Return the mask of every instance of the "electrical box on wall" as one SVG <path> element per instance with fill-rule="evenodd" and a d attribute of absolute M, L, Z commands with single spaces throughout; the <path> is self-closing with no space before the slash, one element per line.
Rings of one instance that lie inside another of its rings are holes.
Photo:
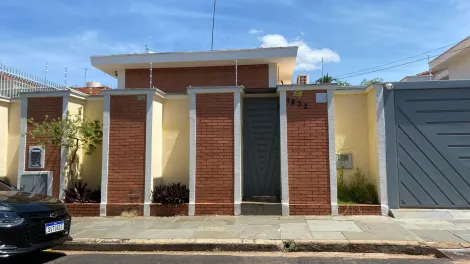
<path fill-rule="evenodd" d="M 30 146 L 29 149 L 29 157 L 28 168 L 44 168 L 45 158 L 45 151 L 44 147 L 40 146 Z"/>
<path fill-rule="evenodd" d="M 353 168 L 352 161 L 352 154 L 348 153 L 349 154 L 337 154 L 337 166 L 338 168 L 347 169 L 351 169 Z"/>

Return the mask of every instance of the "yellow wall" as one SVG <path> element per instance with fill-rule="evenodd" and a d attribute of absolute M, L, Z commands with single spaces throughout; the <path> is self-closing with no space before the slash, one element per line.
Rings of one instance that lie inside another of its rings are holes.
<path fill-rule="evenodd" d="M 79 99 L 73 97 L 69 97 L 68 102 L 68 110 L 71 118 L 73 119 L 78 118 L 75 116 L 79 114 L 80 107 L 82 109 L 81 116 L 83 119 L 84 112 L 83 114 L 85 104 L 85 100 Z M 74 163 L 77 164 L 78 178 L 74 180 L 82 179 L 81 178 L 81 173 L 83 165 L 83 152 L 81 148 L 77 151 L 77 158 L 78 160 Z M 73 181 L 73 179 L 67 178 L 66 176 L 65 181 L 66 186 L 69 186 Z M 68 172 L 68 168 L 66 168 L 67 170 Z"/>
<path fill-rule="evenodd" d="M 82 162 L 81 173 L 81 177 L 83 181 L 87 182 L 90 188 L 95 188 L 101 185 L 102 153 L 102 146 L 98 145 L 95 151 L 90 155 L 83 155 Z M 85 105 L 84 116 L 90 120 L 99 120 L 102 125 L 104 106 L 104 100 L 93 100 L 87 99 Z"/>
<path fill-rule="evenodd" d="M 163 153 L 162 149 L 163 135 L 163 107 L 164 99 L 157 95 L 154 95 L 153 110 L 152 117 L 153 115 L 152 126 L 152 159 L 151 163 L 152 168 L 151 172 L 151 189 L 155 185 L 161 184 L 162 180 L 162 157 Z"/>
<path fill-rule="evenodd" d="M 165 184 L 172 182 L 181 183 L 188 185 L 189 179 L 189 102 L 189 98 L 182 99 L 165 99 L 163 107 L 163 162 L 162 183 Z"/>
<path fill-rule="evenodd" d="M 369 136 L 367 98 L 365 94 L 342 94 L 336 93 L 334 98 L 335 100 L 335 139 L 336 153 L 344 153 L 342 154 L 352 153 L 352 161 L 353 169 L 344 169 L 344 174 L 346 181 L 355 172 L 357 168 L 361 169 L 370 179 L 375 181 L 371 176 L 369 172 Z"/>
<path fill-rule="evenodd" d="M 6 175 L 11 184 L 16 186 L 17 182 L 18 168 L 18 157 L 20 134 L 20 130 L 21 108 L 21 101 L 17 100 L 13 100 L 10 104 L 8 116 L 8 141 L 7 146 Z"/>
<path fill-rule="evenodd" d="M 377 129 L 376 106 L 376 93 L 375 89 L 371 89 L 367 94 L 367 105 L 368 113 L 367 111 L 368 120 L 368 124 L 369 132 L 368 130 L 369 140 L 369 173 L 374 180 L 373 182 L 376 186 L 379 194 L 379 187 L 380 183 L 378 163 L 378 146 Z"/>
<path fill-rule="evenodd" d="M 7 159 L 8 127 L 8 111 L 10 103 L 6 102 L 0 101 L 0 177 L 6 177 L 7 171 Z"/>

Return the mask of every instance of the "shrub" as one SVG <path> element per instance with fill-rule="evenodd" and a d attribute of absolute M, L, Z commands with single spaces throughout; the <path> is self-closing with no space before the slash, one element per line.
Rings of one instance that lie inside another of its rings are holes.
<path fill-rule="evenodd" d="M 93 189 L 87 188 L 87 183 L 83 183 L 82 179 L 77 181 L 75 182 L 73 186 L 67 189 L 64 189 L 65 195 L 64 201 L 67 203 L 99 203 L 101 199 L 101 192 L 99 186 L 97 189 Z"/>
<path fill-rule="evenodd" d="M 378 195 L 376 190 L 376 186 L 368 181 L 364 173 L 359 169 L 354 173 L 351 180 L 349 184 L 344 181 L 344 175 L 341 168 L 338 174 L 338 198 L 341 203 L 371 204 L 378 204 Z"/>
<path fill-rule="evenodd" d="M 178 183 L 172 183 L 164 185 L 158 185 L 154 186 L 152 193 L 152 201 L 155 203 L 159 203 L 171 205 L 177 205 L 187 203 L 189 202 L 189 189 L 184 184 Z"/>

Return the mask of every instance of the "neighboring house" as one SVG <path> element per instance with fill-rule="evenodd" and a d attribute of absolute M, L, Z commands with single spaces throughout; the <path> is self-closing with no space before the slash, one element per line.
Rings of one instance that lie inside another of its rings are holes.
<path fill-rule="evenodd" d="M 430 62 L 430 72 L 428 71 L 418 74 L 415 76 L 407 76 L 400 81 L 414 81 L 437 80 L 453 80 L 470 79 L 470 36 L 469 36 L 452 47 L 431 61 Z"/>

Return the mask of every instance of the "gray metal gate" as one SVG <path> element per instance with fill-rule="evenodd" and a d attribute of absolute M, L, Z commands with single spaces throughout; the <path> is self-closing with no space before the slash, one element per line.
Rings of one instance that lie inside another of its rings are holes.
<path fill-rule="evenodd" d="M 279 119 L 279 105 L 278 98 L 245 98 L 243 104 L 243 194 L 244 198 L 258 196 L 280 196 L 280 141 L 279 136 L 280 132 Z"/>
<path fill-rule="evenodd" d="M 396 162 L 387 155 L 387 162 L 394 162 L 396 166 L 396 173 L 398 177 L 398 202 L 400 207 L 429 208 L 463 208 L 470 207 L 470 89 L 404 89 L 395 91 L 390 95 L 394 97 L 394 132 L 387 131 L 387 140 L 394 134 L 395 145 L 393 149 L 396 156 Z M 388 170 L 388 176 L 393 179 L 394 175 Z"/>

